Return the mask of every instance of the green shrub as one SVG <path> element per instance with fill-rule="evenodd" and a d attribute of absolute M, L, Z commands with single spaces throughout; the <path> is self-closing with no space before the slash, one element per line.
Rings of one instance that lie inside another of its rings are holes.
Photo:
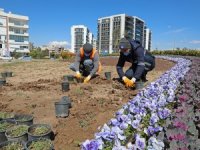
<path fill-rule="evenodd" d="M 157 55 L 174 55 L 189 56 L 195 56 L 200 57 L 200 51 L 198 50 L 182 49 L 184 50 L 166 50 L 160 51 L 162 50 L 156 50 L 152 51 L 152 54 Z"/>
<path fill-rule="evenodd" d="M 70 52 L 64 51 L 60 53 L 62 54 L 61 55 L 62 59 L 67 59 L 71 58 L 75 56 L 75 54 Z"/>

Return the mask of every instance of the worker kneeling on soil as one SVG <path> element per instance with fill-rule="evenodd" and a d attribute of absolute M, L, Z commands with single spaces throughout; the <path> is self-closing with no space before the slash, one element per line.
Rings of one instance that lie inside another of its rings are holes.
<path fill-rule="evenodd" d="M 143 82 L 147 81 L 146 78 L 147 72 L 151 70 L 155 67 L 155 58 L 154 56 L 150 54 L 150 52 L 144 50 L 144 49 L 140 43 L 139 41 L 133 40 L 129 40 L 125 38 L 122 38 L 119 43 L 120 55 L 116 68 L 119 76 L 122 81 L 124 82 L 127 87 L 134 87 L 136 81 L 142 80 Z M 123 67 L 124 67 L 126 61 L 132 63 L 131 67 L 124 73 L 123 71 Z"/>
<path fill-rule="evenodd" d="M 101 65 L 99 60 L 99 56 L 98 52 L 94 49 L 92 45 L 88 43 L 86 43 L 86 45 L 85 43 L 81 49 L 80 47 L 80 51 L 78 51 L 75 58 L 75 62 L 74 63 L 70 65 L 70 69 L 76 72 L 75 78 L 80 79 L 84 77 L 82 76 L 87 77 L 84 79 L 84 83 L 87 83 L 95 74 L 100 72 L 101 68 Z"/>

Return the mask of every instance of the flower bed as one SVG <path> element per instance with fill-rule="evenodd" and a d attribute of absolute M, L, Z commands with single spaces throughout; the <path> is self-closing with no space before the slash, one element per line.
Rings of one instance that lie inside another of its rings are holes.
<path fill-rule="evenodd" d="M 86 140 L 82 145 L 82 150 L 96 150 L 101 149 L 110 150 L 137 149 L 141 150 L 145 149 L 152 150 L 161 150 L 165 146 L 163 140 L 158 139 L 159 131 L 161 134 L 167 122 L 166 120 L 170 118 L 171 111 L 175 104 L 175 94 L 181 81 L 184 79 L 184 75 L 188 72 L 191 61 L 186 59 L 181 58 L 159 57 L 165 59 L 177 62 L 177 64 L 169 70 L 163 74 L 160 78 L 153 82 L 144 89 L 139 92 L 136 97 L 123 106 L 120 110 L 116 112 L 116 116 L 109 121 L 108 123 L 103 125 L 99 132 L 95 134 L 95 139 L 91 140 Z"/>

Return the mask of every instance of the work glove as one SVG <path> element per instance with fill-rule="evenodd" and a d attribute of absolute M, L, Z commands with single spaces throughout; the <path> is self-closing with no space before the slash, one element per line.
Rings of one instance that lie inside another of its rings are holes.
<path fill-rule="evenodd" d="M 133 77 L 130 81 L 129 83 L 129 87 L 134 87 L 135 85 L 135 81 L 137 80 Z"/>
<path fill-rule="evenodd" d="M 88 76 L 84 79 L 84 83 L 88 83 L 91 78 L 90 74 L 89 76 Z"/>
<path fill-rule="evenodd" d="M 125 76 L 122 78 L 124 82 L 126 87 L 134 87 L 134 84 L 136 80 L 135 78 L 130 79 L 132 80 L 129 79 Z"/>
<path fill-rule="evenodd" d="M 130 80 L 125 76 L 123 76 L 122 79 L 125 84 L 126 87 L 128 87 Z"/>
<path fill-rule="evenodd" d="M 75 76 L 78 80 L 79 79 L 82 77 L 80 72 L 78 71 L 77 71 Z"/>

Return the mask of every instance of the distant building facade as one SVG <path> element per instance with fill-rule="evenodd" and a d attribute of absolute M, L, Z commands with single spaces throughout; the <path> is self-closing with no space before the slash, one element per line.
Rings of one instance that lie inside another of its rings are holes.
<path fill-rule="evenodd" d="M 119 42 L 121 38 L 126 37 L 129 39 L 134 39 L 140 41 L 143 47 L 145 42 L 144 39 L 144 30 L 145 22 L 141 19 L 139 17 L 133 16 L 129 16 L 125 14 L 119 14 L 117 15 L 116 15 L 100 18 L 99 17 L 97 25 L 98 23 L 97 30 L 98 28 L 97 35 L 97 48 L 100 52 L 101 53 L 115 53 L 119 52 Z"/>
<path fill-rule="evenodd" d="M 82 25 L 73 25 L 71 28 L 71 52 L 75 53 L 80 50 L 80 49 L 83 45 L 84 44 L 87 42 L 88 43 L 93 44 L 94 35 L 93 37 L 93 35 L 86 26 Z"/>
<path fill-rule="evenodd" d="M 151 43 L 152 39 L 151 40 L 152 36 L 152 33 L 150 29 L 146 27 L 145 26 L 144 34 L 145 32 L 144 37 L 144 48 L 149 51 L 151 51 L 151 45 L 152 47 Z"/>
<path fill-rule="evenodd" d="M 29 31 L 28 33 L 29 27 L 28 23 L 29 21 L 29 17 L 15 14 L 13 14 L 10 12 L 8 13 L 4 12 L 4 9 L 0 9 L 0 49 L 1 51 L 6 50 L 12 52 L 14 51 L 19 52 L 26 53 L 30 52 L 29 49 Z"/>

